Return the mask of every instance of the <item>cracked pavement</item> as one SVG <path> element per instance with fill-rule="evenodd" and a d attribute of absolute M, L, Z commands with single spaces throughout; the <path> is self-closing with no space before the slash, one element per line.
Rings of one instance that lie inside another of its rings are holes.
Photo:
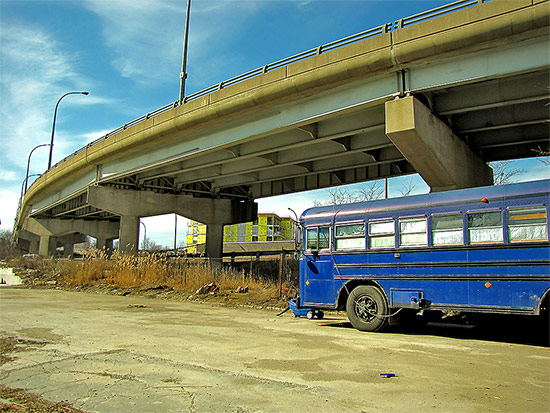
<path fill-rule="evenodd" d="M 363 333 L 350 328 L 343 316 L 331 314 L 324 321 L 295 318 L 288 312 L 279 318 L 274 311 L 217 307 L 190 302 L 49 290 L 32 290 L 20 288 L 1 288 L 0 293 L 0 336 L 26 340 L 24 348 L 9 354 L 12 359 L 0 368 L 0 385 L 27 389 L 49 400 L 70 402 L 74 407 L 91 412 L 182 412 L 265 412 L 400 411 L 421 408 L 425 411 L 549 411 L 550 355 L 547 347 L 494 338 L 490 340 L 468 333 L 467 329 L 450 330 L 440 327 L 429 330 L 399 330 L 386 333 Z M 384 378 L 384 373 L 393 373 L 396 377 Z"/>

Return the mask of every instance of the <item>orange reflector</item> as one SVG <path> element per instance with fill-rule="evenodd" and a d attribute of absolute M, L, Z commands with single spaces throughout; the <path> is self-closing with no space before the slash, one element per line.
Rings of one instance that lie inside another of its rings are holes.
<path fill-rule="evenodd" d="M 481 202 L 486 203 L 488 203 L 488 199 L 487 198 L 483 198 L 482 197 Z"/>
<path fill-rule="evenodd" d="M 311 283 L 308 281 L 306 281 L 306 285 L 309 285 Z"/>
<path fill-rule="evenodd" d="M 486 288 L 489 288 L 493 285 L 489 282 L 486 282 L 485 284 Z"/>

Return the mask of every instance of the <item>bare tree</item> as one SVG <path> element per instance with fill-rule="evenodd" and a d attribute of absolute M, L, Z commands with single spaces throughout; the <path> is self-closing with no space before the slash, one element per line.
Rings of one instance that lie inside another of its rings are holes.
<path fill-rule="evenodd" d="M 329 199 L 324 202 L 318 201 L 314 201 L 314 206 L 338 205 L 355 202 L 356 200 L 354 193 L 349 191 L 349 189 L 340 187 L 336 187 L 328 190 L 329 195 Z"/>
<path fill-rule="evenodd" d="M 510 183 L 515 182 L 515 177 L 525 172 L 522 168 L 513 168 L 513 160 L 507 160 L 505 161 L 500 161 L 492 162 L 488 165 L 493 169 L 493 180 L 495 185 L 501 185 Z"/>
<path fill-rule="evenodd" d="M 9 230 L 0 230 L 0 258 L 3 259 L 11 257 L 15 255 L 17 251 L 16 247 L 12 242 L 12 232 Z"/>
<path fill-rule="evenodd" d="M 400 191 L 401 195 L 404 196 L 408 196 L 413 192 L 417 185 L 412 178 L 407 182 L 402 184 L 402 188 Z"/>
<path fill-rule="evenodd" d="M 362 185 L 359 189 L 351 192 L 348 188 L 340 187 L 332 188 L 328 190 L 330 196 L 327 201 L 323 202 L 315 200 L 314 202 L 314 206 L 320 206 L 339 205 L 356 202 L 367 201 L 382 198 L 384 190 L 380 182 L 375 182 L 377 181 Z"/>
<path fill-rule="evenodd" d="M 362 187 L 357 190 L 358 198 L 362 201 L 368 201 L 382 198 L 384 193 L 384 189 L 380 181 L 375 181 L 368 184 L 363 185 Z"/>
<path fill-rule="evenodd" d="M 539 146 L 536 150 L 532 150 L 536 153 L 536 159 L 544 165 L 546 166 L 550 166 L 550 151 L 546 150 L 544 150 Z"/>
<path fill-rule="evenodd" d="M 143 242 L 142 243 L 142 249 L 148 251 L 159 251 L 163 249 L 163 246 L 162 246 L 158 244 L 154 241 L 149 238 L 144 238 Z"/>

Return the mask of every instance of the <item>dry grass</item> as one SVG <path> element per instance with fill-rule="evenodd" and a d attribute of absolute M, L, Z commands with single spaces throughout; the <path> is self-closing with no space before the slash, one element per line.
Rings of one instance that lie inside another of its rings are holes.
<path fill-rule="evenodd" d="M 160 295 L 172 290 L 174 296 L 195 297 L 197 289 L 213 282 L 219 289 L 215 295 L 201 295 L 210 301 L 221 302 L 228 305 L 249 305 L 261 307 L 268 306 L 282 307 L 287 304 L 290 292 L 288 288 L 284 289 L 285 294 L 280 294 L 279 286 L 275 282 L 266 280 L 257 269 L 252 277 L 244 271 L 239 271 L 228 268 L 212 268 L 207 260 L 201 259 L 173 258 L 160 254 L 127 255 L 116 252 L 109 257 L 101 251 L 96 251 L 89 254 L 82 260 L 62 260 L 35 258 L 31 259 L 10 259 L 8 265 L 17 269 L 17 273 L 28 286 L 92 289 L 99 289 L 105 291 L 115 291 L 119 294 L 149 294 L 153 291 Z M 247 292 L 242 294 L 243 287 L 248 287 Z M 240 288 L 241 292 L 235 292 Z"/>
<path fill-rule="evenodd" d="M 223 292 L 229 292 L 241 287 L 248 286 L 249 291 L 265 299 L 278 298 L 279 292 L 277 285 L 259 279 L 246 277 L 244 271 L 238 272 L 230 269 L 212 268 L 206 260 L 192 260 L 181 258 L 171 258 L 158 254 L 136 255 L 127 255 L 116 253 L 109 258 L 103 252 L 99 251 L 89 255 L 82 261 L 59 261 L 56 268 L 59 275 L 58 284 L 71 288 L 77 287 L 102 286 L 109 286 L 123 289 L 128 288 L 152 286 L 162 286 L 170 288 L 177 292 L 194 292 L 206 284 L 213 283 Z"/>

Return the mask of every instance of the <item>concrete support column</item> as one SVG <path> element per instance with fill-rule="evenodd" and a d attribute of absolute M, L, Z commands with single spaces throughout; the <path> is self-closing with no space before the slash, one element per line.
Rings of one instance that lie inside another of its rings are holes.
<path fill-rule="evenodd" d="M 39 252 L 39 238 L 37 239 L 33 239 L 29 241 L 30 244 L 29 249 L 29 253 L 32 254 L 38 254 Z"/>
<path fill-rule="evenodd" d="M 74 246 L 75 244 L 71 242 L 67 242 L 63 244 L 64 248 L 63 255 L 64 258 L 72 258 L 74 255 Z"/>
<path fill-rule="evenodd" d="M 404 98 L 386 102 L 386 135 L 405 157 L 431 188 L 433 192 L 488 185 L 492 185 L 492 169 L 476 154 L 469 147 L 466 143 L 456 136 L 448 126 L 431 113 L 429 109 L 413 96 L 409 96 Z"/>
<path fill-rule="evenodd" d="M 222 263 L 223 251 L 223 225 L 211 223 L 207 225 L 206 234 L 206 256 L 210 258 L 210 262 L 213 267 L 221 267 Z"/>
<path fill-rule="evenodd" d="M 122 215 L 120 221 L 119 244 L 119 250 L 125 253 L 133 254 L 137 253 L 139 241 L 139 217 L 134 215 Z"/>
<path fill-rule="evenodd" d="M 55 237 L 48 235 L 40 235 L 39 247 L 38 252 L 40 256 L 45 257 L 54 256 L 57 245 L 57 241 Z"/>
<path fill-rule="evenodd" d="M 97 237 L 96 246 L 97 249 L 103 250 L 109 255 L 112 253 L 113 249 L 113 239 L 109 239 L 104 237 Z"/>
<path fill-rule="evenodd" d="M 74 254 L 74 245 L 78 243 L 85 242 L 86 240 L 86 236 L 82 234 L 76 233 L 68 234 L 57 238 L 58 242 L 62 244 L 64 248 L 63 257 L 66 258 L 72 258 Z"/>
<path fill-rule="evenodd" d="M 63 252 L 62 257 L 65 258 L 72 258 L 74 253 L 74 243 L 70 241 L 59 241 L 63 247 Z"/>

